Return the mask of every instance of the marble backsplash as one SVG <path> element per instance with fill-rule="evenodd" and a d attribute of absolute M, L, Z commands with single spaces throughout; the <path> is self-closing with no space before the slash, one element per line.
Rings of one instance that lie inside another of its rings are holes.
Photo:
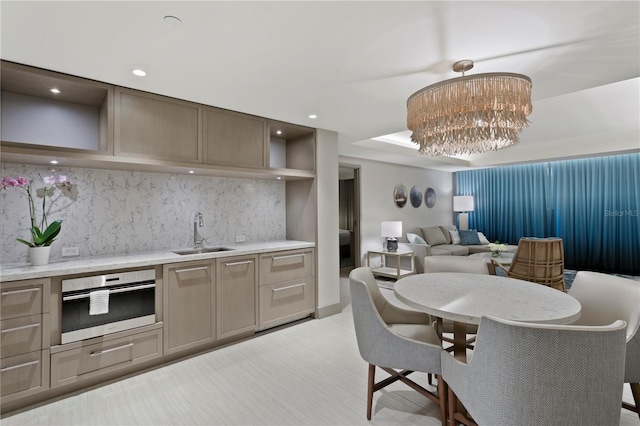
<path fill-rule="evenodd" d="M 286 231 L 285 183 L 280 181 L 108 170 L 73 168 L 60 168 L 52 172 L 51 167 L 13 164 L 2 164 L 2 176 L 26 176 L 32 180 L 34 190 L 44 187 L 41 177 L 63 174 L 73 183 L 72 192 L 64 193 L 59 190 L 47 201 L 49 221 L 62 220 L 62 231 L 52 246 L 51 260 L 60 259 L 62 247 L 79 247 L 81 257 L 113 255 L 191 247 L 193 243 L 193 223 L 196 212 L 203 213 L 204 226 L 197 230 L 207 246 L 235 243 L 235 235 L 244 235 L 247 241 L 268 241 L 284 239 Z M 27 246 L 16 241 L 16 237 L 29 240 L 29 215 L 27 194 L 18 187 L 0 191 L 0 246 L 1 264 L 27 262 Z"/>

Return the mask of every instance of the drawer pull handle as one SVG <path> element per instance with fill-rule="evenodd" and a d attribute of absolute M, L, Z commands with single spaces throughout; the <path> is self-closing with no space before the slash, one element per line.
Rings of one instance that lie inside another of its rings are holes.
<path fill-rule="evenodd" d="M 36 328 L 40 326 L 40 323 L 33 323 L 35 324 L 31 324 L 17 327 L 7 329 L 3 329 L 2 332 L 3 334 L 6 333 L 18 331 L 32 328 Z"/>
<path fill-rule="evenodd" d="M 225 263 L 225 266 L 236 266 L 241 265 L 254 263 L 253 262 L 252 260 L 248 260 L 246 261 L 241 261 L 237 262 Z"/>
<path fill-rule="evenodd" d="M 29 289 L 15 290 L 2 292 L 2 296 L 7 296 L 11 295 L 27 293 L 32 292 L 36 292 L 40 290 L 40 288 L 27 288 Z"/>
<path fill-rule="evenodd" d="M 202 266 L 204 267 L 198 267 L 183 269 L 176 269 L 176 273 L 194 272 L 195 271 L 206 270 L 209 268 L 206 266 Z"/>
<path fill-rule="evenodd" d="M 128 348 L 134 346 L 133 342 L 117 347 L 108 349 L 101 351 L 92 352 L 90 355 L 91 357 L 105 354 L 119 350 Z"/>
<path fill-rule="evenodd" d="M 273 256 L 272 259 L 275 260 L 280 260 L 290 258 L 300 257 L 304 257 L 305 255 L 305 253 L 299 253 L 301 254 L 297 254 L 278 256 Z"/>
<path fill-rule="evenodd" d="M 284 287 L 271 289 L 273 292 L 282 291 L 299 287 L 303 287 L 307 284 L 303 282 L 303 283 L 296 284 Z"/>
<path fill-rule="evenodd" d="M 7 367 L 0 369 L 0 372 L 4 373 L 5 372 L 22 368 L 37 364 L 39 363 L 39 360 L 36 360 L 29 362 L 13 366 Z"/>

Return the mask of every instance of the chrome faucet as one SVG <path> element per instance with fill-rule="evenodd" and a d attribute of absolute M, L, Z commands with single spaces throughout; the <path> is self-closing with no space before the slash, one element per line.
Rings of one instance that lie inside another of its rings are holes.
<path fill-rule="evenodd" d="M 202 227 L 204 226 L 203 217 L 201 213 L 197 212 L 194 218 L 193 231 L 193 240 L 194 248 L 198 248 L 204 241 L 204 238 L 198 239 L 197 236 L 197 228 L 198 226 Z"/>

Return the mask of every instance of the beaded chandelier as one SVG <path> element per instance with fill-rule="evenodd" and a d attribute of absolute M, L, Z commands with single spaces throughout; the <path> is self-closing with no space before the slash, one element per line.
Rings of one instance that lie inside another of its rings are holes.
<path fill-rule="evenodd" d="M 531 97 L 531 79 L 525 75 L 510 73 L 487 73 L 467 76 L 463 73 L 473 67 L 473 60 L 463 60 L 454 63 L 453 71 L 460 72 L 464 76 L 443 81 L 426 87 L 412 94 L 407 101 L 407 128 L 412 131 L 411 141 L 419 145 L 420 154 L 435 156 L 471 154 L 501 149 L 519 143 L 518 133 L 529 124 L 526 116 L 532 112 Z"/>

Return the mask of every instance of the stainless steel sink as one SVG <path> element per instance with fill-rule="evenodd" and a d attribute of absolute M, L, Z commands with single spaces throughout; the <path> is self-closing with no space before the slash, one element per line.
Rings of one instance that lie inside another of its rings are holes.
<path fill-rule="evenodd" d="M 176 250 L 172 252 L 179 255 L 188 255 L 197 254 L 212 253 L 216 252 L 231 251 L 235 249 L 223 247 L 209 247 L 207 248 L 198 248 L 192 249 Z"/>

